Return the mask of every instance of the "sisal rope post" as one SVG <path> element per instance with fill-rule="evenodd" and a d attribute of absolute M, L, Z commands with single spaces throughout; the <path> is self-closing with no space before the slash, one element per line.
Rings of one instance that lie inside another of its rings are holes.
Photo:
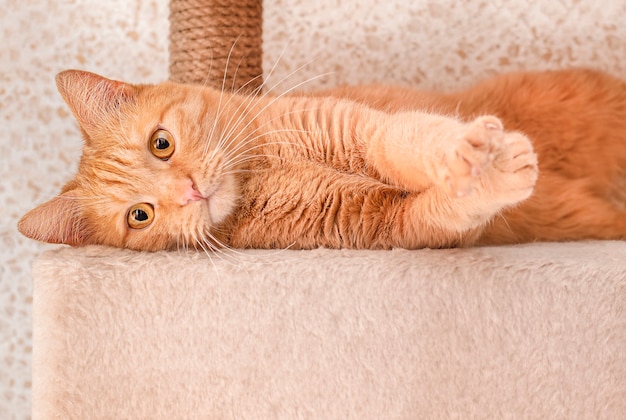
<path fill-rule="evenodd" d="M 169 62 L 170 80 L 180 83 L 197 84 L 205 84 L 219 89 L 234 90 L 241 88 L 249 93 L 262 85 L 262 0 L 170 0 L 170 35 Z"/>

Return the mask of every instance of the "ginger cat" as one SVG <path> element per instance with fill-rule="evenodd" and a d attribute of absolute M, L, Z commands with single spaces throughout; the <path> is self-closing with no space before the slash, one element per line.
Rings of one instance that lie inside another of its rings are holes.
<path fill-rule="evenodd" d="M 200 86 L 179 85 L 169 82 L 156 85 L 133 85 L 70 69 L 57 75 L 57 87 L 79 122 L 85 142 L 77 174 L 56 197 L 26 214 L 19 223 L 20 232 L 37 240 L 74 245 L 103 244 L 141 250 L 232 247 L 243 248 L 367 248 L 371 249 L 441 247 L 589 239 L 626 239 L 626 83 L 604 74 L 585 70 L 512 74 L 498 77 L 461 92 L 446 94 L 385 87 L 346 87 L 324 92 L 275 97 L 269 95 L 247 96 Z"/>

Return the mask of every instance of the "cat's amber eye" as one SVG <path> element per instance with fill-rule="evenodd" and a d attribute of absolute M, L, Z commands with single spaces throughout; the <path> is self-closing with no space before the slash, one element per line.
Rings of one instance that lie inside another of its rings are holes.
<path fill-rule="evenodd" d="M 173 137 L 167 130 L 159 129 L 153 133 L 150 140 L 149 147 L 152 154 L 156 157 L 162 160 L 167 160 L 171 157 L 174 152 L 175 146 Z"/>
<path fill-rule="evenodd" d="M 148 203 L 140 203 L 132 206 L 129 210 L 127 217 L 127 222 L 129 227 L 135 229 L 141 229 L 146 227 L 151 224 L 154 218 L 154 209 L 152 205 Z"/>

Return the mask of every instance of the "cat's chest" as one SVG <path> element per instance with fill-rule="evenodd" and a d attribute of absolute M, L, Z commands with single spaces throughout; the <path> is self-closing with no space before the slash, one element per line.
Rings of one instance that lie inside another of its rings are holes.
<path fill-rule="evenodd" d="M 275 213 L 279 215 L 288 213 L 300 207 L 307 207 L 317 200 L 321 200 L 340 185 L 341 174 L 328 166 L 310 161 L 305 161 L 298 159 L 279 158 L 281 159 L 271 159 L 271 163 L 259 166 L 242 177 L 241 188 L 241 208 L 244 213 L 253 215 L 255 217 Z"/>
<path fill-rule="evenodd" d="M 223 241 L 235 247 L 306 248 L 321 246 L 334 247 L 348 246 L 344 240 L 357 238 L 361 235 L 362 211 L 367 208 L 380 208 L 395 200 L 379 201 L 380 197 L 396 195 L 400 196 L 401 192 L 370 177 L 338 171 L 326 165 L 298 162 L 293 162 L 248 173 L 242 178 L 241 198 L 225 229 L 221 229 L 224 233 Z"/>

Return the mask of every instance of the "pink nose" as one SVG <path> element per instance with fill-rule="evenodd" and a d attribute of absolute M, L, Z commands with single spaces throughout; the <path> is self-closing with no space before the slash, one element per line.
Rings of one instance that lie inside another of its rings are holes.
<path fill-rule="evenodd" d="M 183 205 L 189 204 L 190 202 L 197 201 L 204 199 L 204 197 L 196 188 L 192 181 L 188 180 L 183 190 L 182 195 L 179 202 Z"/>

